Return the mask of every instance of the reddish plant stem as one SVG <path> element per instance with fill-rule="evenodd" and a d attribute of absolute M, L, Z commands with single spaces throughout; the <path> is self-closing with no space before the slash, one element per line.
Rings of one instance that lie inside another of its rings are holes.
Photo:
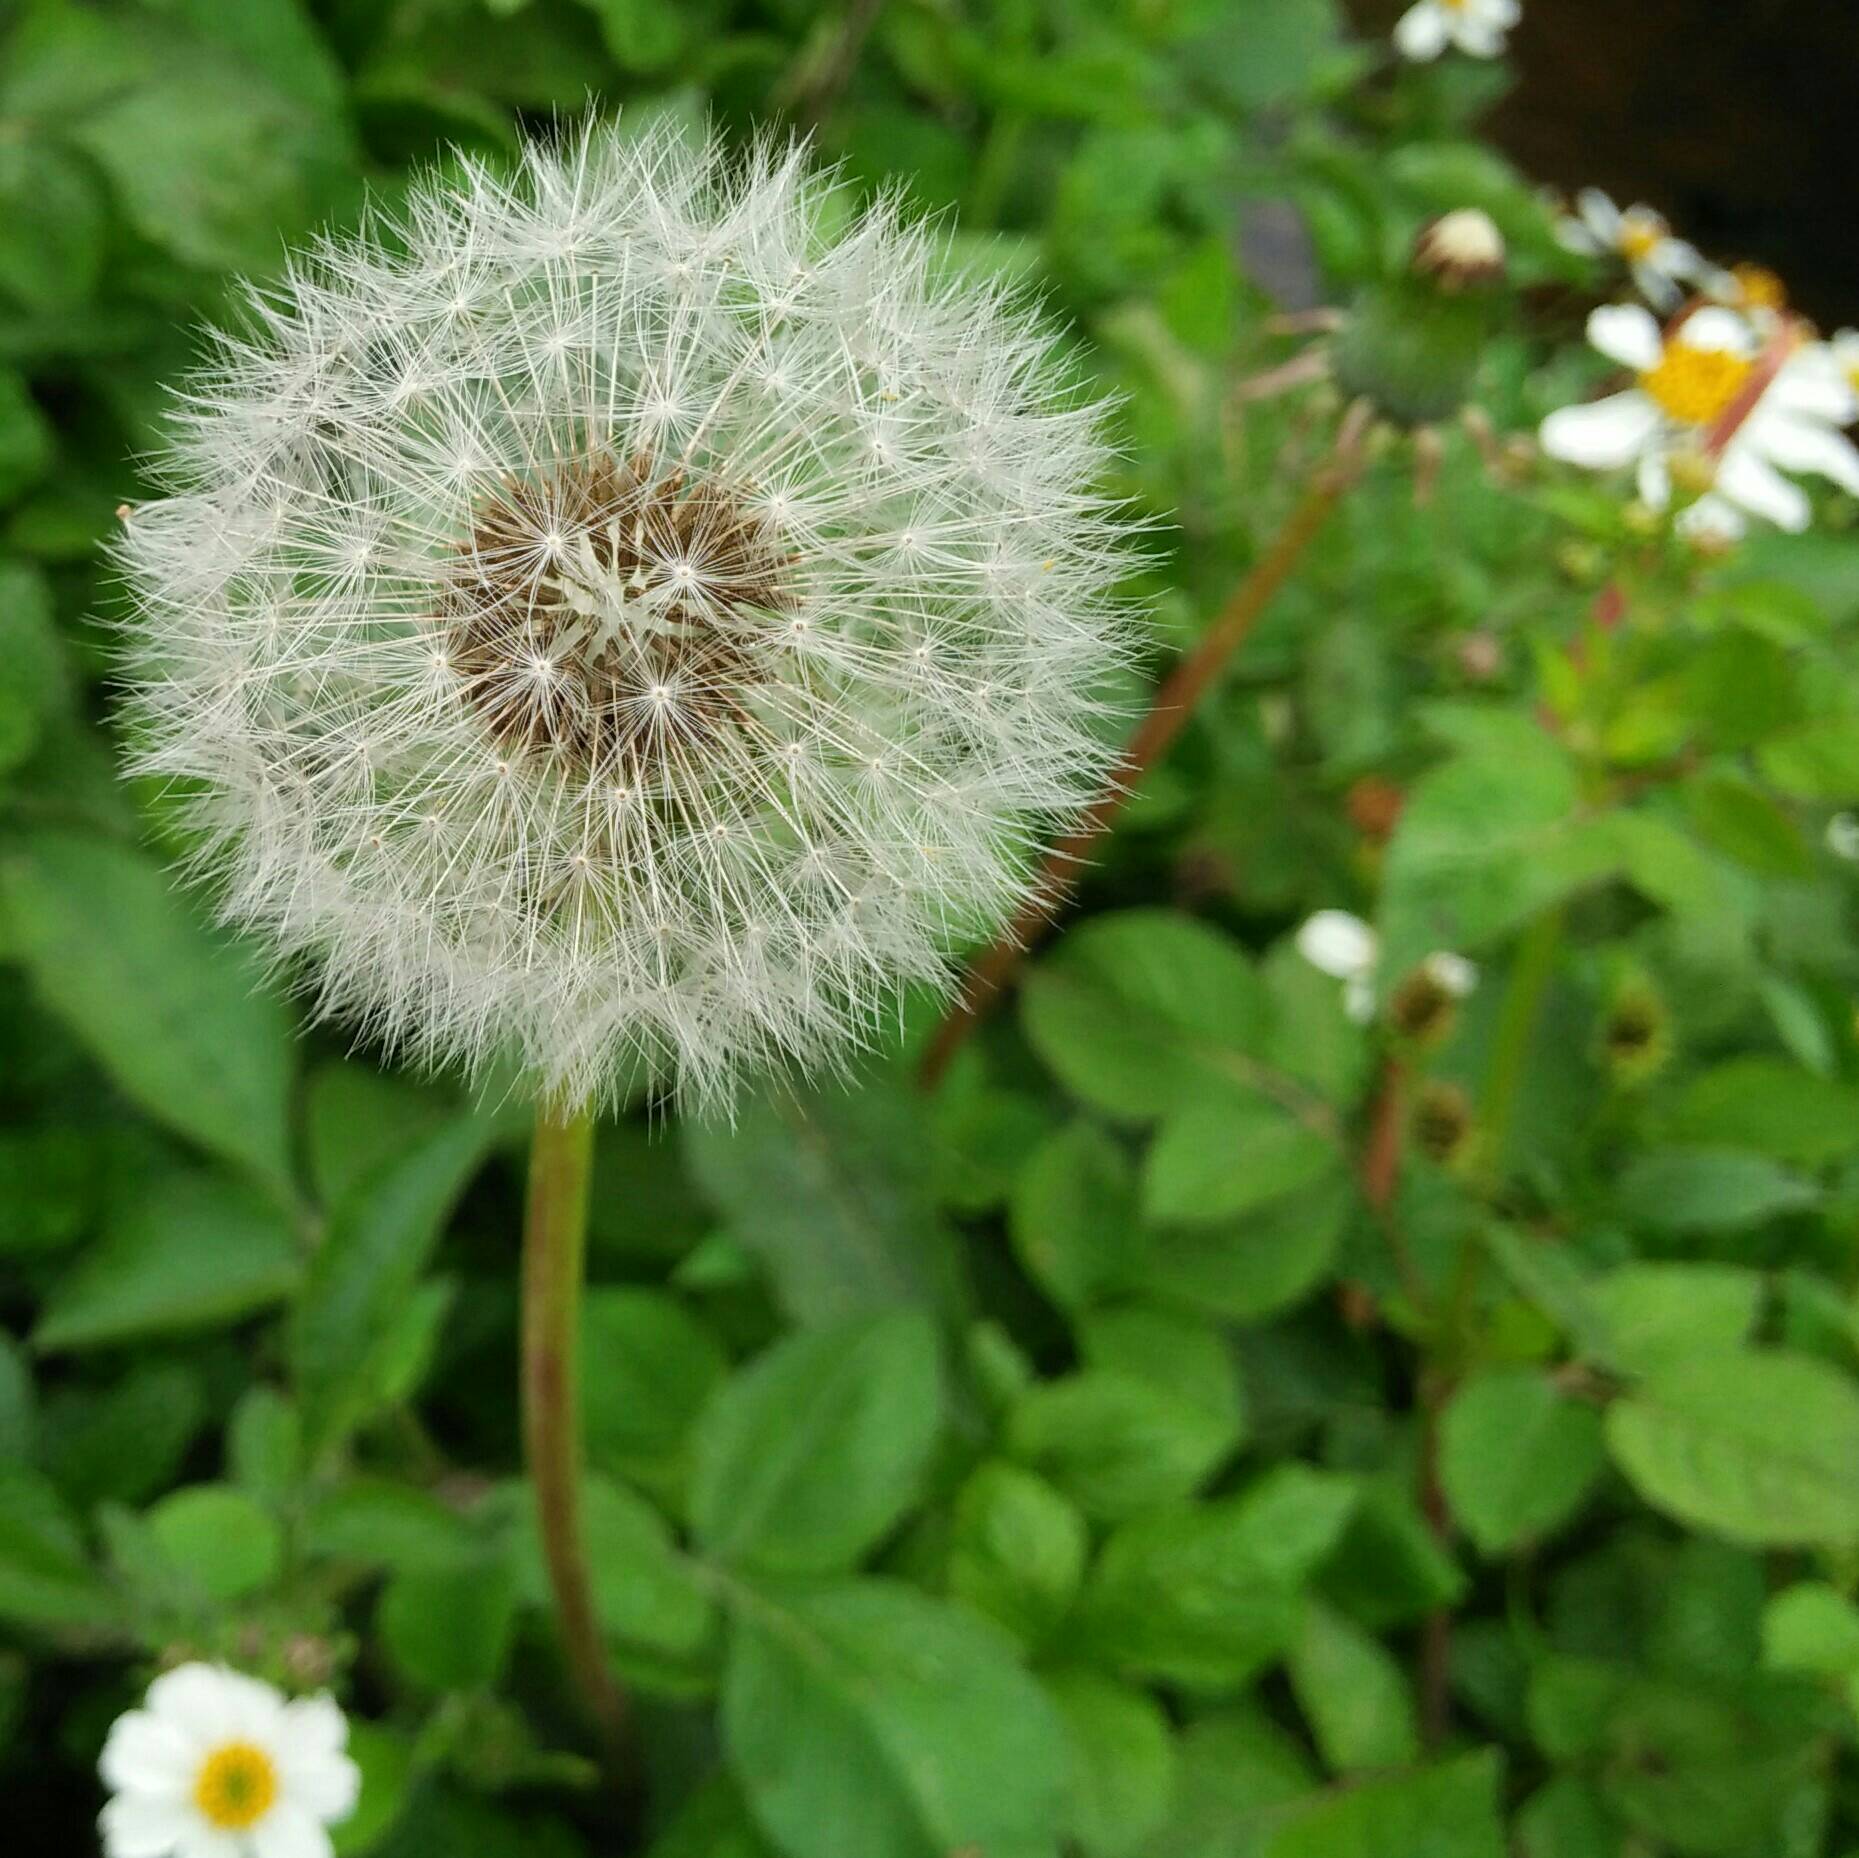
<path fill-rule="evenodd" d="M 609 1765 L 622 1782 L 632 1777 L 629 1701 L 608 1668 L 593 1600 L 582 1518 L 583 1458 L 580 1423 L 579 1340 L 593 1128 L 588 1110 L 565 1113 L 546 1102 L 538 1106 L 530 1159 L 522 1261 L 521 1384 L 525 1453 L 535 1496 L 540 1536 L 568 1670 L 602 1738 Z"/>
<path fill-rule="evenodd" d="M 1073 832 L 1050 849 L 1029 897 L 988 948 L 970 966 L 958 1000 L 939 1027 L 922 1060 L 920 1079 L 926 1090 L 936 1087 L 973 1029 L 1044 934 L 1069 895 L 1085 857 L 1116 820 L 1136 784 L 1170 749 L 1203 697 L 1318 534 L 1359 471 L 1362 441 L 1369 417 L 1365 403 L 1346 414 L 1335 448 L 1311 478 L 1286 522 L 1234 592 L 1209 629 L 1158 688 L 1147 712 L 1126 744 L 1113 779 Z"/>

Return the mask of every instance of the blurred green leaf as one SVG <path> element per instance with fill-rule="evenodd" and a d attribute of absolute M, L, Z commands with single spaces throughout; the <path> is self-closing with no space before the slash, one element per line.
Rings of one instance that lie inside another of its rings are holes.
<path fill-rule="evenodd" d="M 1017 1257 L 1030 1276 L 1063 1308 L 1078 1309 L 1139 1279 L 1143 1241 L 1137 1218 L 1134 1172 L 1129 1158 L 1113 1136 L 1090 1121 L 1078 1118 L 1046 1139 L 1027 1159 L 1015 1181 L 1009 1206 L 1009 1232 Z"/>
<path fill-rule="evenodd" d="M 273 1515 L 249 1495 L 227 1484 L 188 1485 L 167 1495 L 148 1512 L 146 1521 L 153 1540 L 174 1564 L 213 1601 L 222 1604 L 237 1601 L 270 1586 L 284 1568 L 284 1533 Z"/>
<path fill-rule="evenodd" d="M 1148 1218 L 1160 1222 L 1202 1222 L 1235 1217 L 1314 1182 L 1337 1166 L 1341 1157 L 1332 1132 L 1313 1125 L 1294 1108 L 1260 1089 L 1216 1096 L 1175 1111 L 1164 1120 L 1148 1152 L 1143 1173 L 1143 1207 Z"/>
<path fill-rule="evenodd" d="M 1158 1703 L 1145 1692 L 1075 1665 L 1046 1673 L 1041 1681 L 1057 1706 L 1071 1751 L 1066 1827 L 1081 1849 L 1095 1858 L 1120 1858 L 1134 1851 L 1166 1819 L 1176 1782 L 1176 1754 L 1170 1722 Z"/>
<path fill-rule="evenodd" d="M 674 1297 L 647 1289 L 596 1287 L 585 1296 L 581 1342 L 583 1427 L 588 1461 L 597 1469 L 632 1478 L 675 1499 L 683 1483 L 687 1442 L 700 1411 L 729 1371 L 722 1347 L 709 1330 Z"/>
<path fill-rule="evenodd" d="M 1489 1369 L 1471 1377 L 1457 1391 L 1443 1414 L 1440 1432 L 1440 1476 L 1451 1511 L 1486 1555 L 1497 1555 L 1519 1543 L 1540 1538 L 1568 1521 L 1591 1490 L 1604 1465 L 1600 1413 L 1560 1393 L 1547 1374 L 1531 1369 Z"/>
<path fill-rule="evenodd" d="M 949 1592 L 991 1617 L 1028 1644 L 1037 1644 L 1059 1625 L 1080 1589 L 1089 1548 L 1087 1524 L 1078 1509 L 1048 1482 L 1018 1466 L 991 1459 L 974 1470 L 956 1498 L 948 1554 Z"/>
<path fill-rule="evenodd" d="M 1288 1669 L 1293 1691 L 1327 1765 L 1336 1773 L 1407 1766 L 1420 1757 L 1419 1726 L 1405 1675 L 1391 1651 L 1340 1613 L 1318 1604 L 1305 1608 L 1302 1630 L 1289 1651 Z"/>
<path fill-rule="evenodd" d="M 1859 1150 L 1859 1089 L 1806 1073 L 1782 1060 L 1753 1054 L 1732 1059 L 1699 1076 L 1689 1087 L 1674 1114 L 1673 1133 L 1684 1142 L 1750 1149 L 1780 1161 L 1814 1165 Z"/>
<path fill-rule="evenodd" d="M 1502 1762 L 1496 1751 L 1484 1750 L 1404 1777 L 1364 1782 L 1360 1787 L 1324 1798 L 1277 1833 L 1263 1847 L 1262 1858 L 1381 1858 L 1398 1851 L 1406 1858 L 1505 1858 L 1505 1840 L 1497 1810 Z"/>
<path fill-rule="evenodd" d="M 0 1618 L 24 1627 L 93 1626 L 108 1622 L 114 1610 L 110 1598 L 86 1556 L 80 1533 L 51 1485 L 38 1474 L 20 1465 L 0 1465 Z"/>

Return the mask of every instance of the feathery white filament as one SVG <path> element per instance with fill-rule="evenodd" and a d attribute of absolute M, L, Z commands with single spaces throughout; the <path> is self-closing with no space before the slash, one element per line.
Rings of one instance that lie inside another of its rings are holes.
<path fill-rule="evenodd" d="M 402 219 L 326 245 L 271 292 L 253 292 L 253 330 L 224 338 L 186 395 L 162 466 L 166 496 L 131 513 L 120 550 L 133 598 L 129 711 L 142 769 L 183 787 L 228 917 L 317 965 L 317 1001 L 423 1061 L 476 1067 L 513 1052 L 540 1087 L 586 1098 L 644 1074 L 700 1102 L 722 1097 L 746 1070 L 844 1060 L 908 981 L 946 982 L 951 943 L 993 927 L 1025 891 L 1031 848 L 1092 796 L 1107 772 L 1099 693 L 1120 648 L 1122 537 L 1101 495 L 1101 411 L 1067 388 L 1038 318 L 994 288 L 941 279 L 934 241 L 885 202 L 829 233 L 843 202 L 792 150 L 747 157 L 606 127 L 528 151 L 513 182 L 474 165 L 414 188 Z"/>

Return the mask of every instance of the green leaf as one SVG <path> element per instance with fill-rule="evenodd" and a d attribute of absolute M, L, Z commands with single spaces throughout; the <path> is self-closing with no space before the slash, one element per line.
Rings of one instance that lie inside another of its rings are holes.
<path fill-rule="evenodd" d="M 1799 1210 L 1817 1198 L 1813 1184 L 1764 1156 L 1733 1149 L 1661 1149 L 1639 1156 L 1624 1172 L 1617 1187 L 1617 1206 L 1622 1217 L 1650 1230 L 1668 1232 L 1715 1232 L 1750 1228 L 1780 1213 Z"/>
<path fill-rule="evenodd" d="M 1066 1830 L 1088 1858 L 1124 1858 L 1164 1821 L 1171 1804 L 1176 1778 L 1176 1752 L 1168 1718 L 1150 1695 L 1083 1667 L 1065 1667 L 1044 1674 L 1044 1686 L 1057 1706 L 1071 1751 Z"/>
<path fill-rule="evenodd" d="M 1496 1750 L 1486 1750 L 1400 1778 L 1374 1781 L 1327 1797 L 1294 1819 L 1266 1843 L 1261 1858 L 1391 1858 L 1397 1851 L 1404 1858 L 1505 1858 L 1506 1844 L 1497 1812 L 1502 1761 Z"/>
<path fill-rule="evenodd" d="M 36 1426 L 36 1391 L 31 1368 L 24 1350 L 9 1336 L 0 1331 L 0 1464 L 28 1462 L 32 1457 Z"/>
<path fill-rule="evenodd" d="M 307 1508 L 302 1527 L 303 1552 L 315 1558 L 398 1572 L 449 1567 L 470 1556 L 475 1546 L 465 1518 L 434 1495 L 412 1485 L 374 1477 L 356 1477 L 316 1494 Z"/>
<path fill-rule="evenodd" d="M 1859 1088 L 1812 1075 L 1781 1059 L 1749 1054 L 1720 1065 L 1693 1081 L 1673 1117 L 1673 1134 L 1685 1142 L 1753 1150 L 1783 1162 L 1816 1165 L 1859 1150 Z"/>
<path fill-rule="evenodd" d="M 1069 1761 L 1064 1734 L 1052 1704 L 1014 1660 L 1008 1638 L 989 1623 L 894 1582 L 863 1579 L 739 1597 L 724 1683 L 721 1720 L 729 1758 L 761 1827 L 790 1858 L 943 1858 L 969 1848 L 996 1858 L 1048 1858 L 1058 1836 Z"/>
<path fill-rule="evenodd" d="M 685 17 L 675 0 L 581 0 L 595 13 L 610 53 L 624 70 L 639 72 L 661 71 L 677 59 L 685 43 Z"/>
<path fill-rule="evenodd" d="M 1141 1858 L 1258 1858 L 1275 1830 L 1295 1815 L 1316 1790 L 1316 1779 L 1301 1748 L 1254 1703 L 1199 1716 L 1181 1735 L 1173 1804 L 1166 1822 L 1141 1846 Z"/>
<path fill-rule="evenodd" d="M 376 1849 L 406 1805 L 413 1773 L 413 1749 L 405 1736 L 360 1716 L 349 1719 L 346 1752 L 360 1769 L 360 1788 L 354 1811 L 329 1829 L 337 1858 L 360 1858 Z"/>
<path fill-rule="evenodd" d="M 82 1538 L 55 1490 L 44 1478 L 22 1466 L 0 1465 L 0 1619 L 23 1627 L 97 1626 L 108 1622 L 116 1609 L 85 1553 Z"/>
<path fill-rule="evenodd" d="M 403 1315 L 430 1260 L 454 1202 L 481 1162 L 490 1127 L 474 1119 L 451 1124 L 366 1174 L 336 1206 L 287 1327 L 286 1346 L 313 1453 L 322 1451 L 362 1418 L 375 1390 L 369 1373 Z"/>
<path fill-rule="evenodd" d="M 303 1470 L 302 1421 L 294 1403 L 276 1389 L 258 1382 L 247 1389 L 234 1408 L 227 1429 L 227 1469 L 236 1484 L 260 1500 L 278 1506 L 291 1498 Z"/>
<path fill-rule="evenodd" d="M 761 1096 L 740 1106 L 734 1128 L 691 1120 L 683 1128 L 685 1158 L 694 1178 L 729 1222 L 732 1235 L 766 1264 L 783 1308 L 800 1322 L 829 1322 L 863 1311 L 916 1303 L 951 1311 L 963 1295 L 952 1236 L 935 1209 L 931 1156 L 921 1137 L 922 1107 L 896 1082 L 872 1080 L 861 1090 Z"/>
<path fill-rule="evenodd" d="M 25 763 L 39 746 L 45 718 L 62 695 L 65 679 L 61 648 L 54 625 L 50 591 L 40 570 L 23 563 L 0 560 L 0 659 L 7 667 L 6 679 L 0 685 L 0 776 Z M 0 434 L 0 452 L 8 441 Z M 0 426 L 7 416 L 0 406 Z M 0 159 L 4 159 L 5 145 L 0 143 Z"/>
<path fill-rule="evenodd" d="M 1689 1525 L 1755 1545 L 1810 1544 L 1859 1537 L 1859 1392 L 1845 1375 L 1817 1360 L 1774 1352 L 1680 1357 L 1657 1367 L 1633 1393 L 1615 1402 L 1606 1416 L 1606 1438 L 1613 1458 L 1645 1500 Z"/>
<path fill-rule="evenodd" d="M 1464 1382 L 1445 1410 L 1440 1431 L 1440 1474 L 1450 1509 L 1485 1554 L 1496 1555 L 1523 1541 L 1542 1538 L 1567 1521 L 1582 1504 L 1604 1466 L 1601 1417 L 1593 1408 L 1562 1396 L 1548 1375 L 1533 1369 L 1488 1369 Z"/>
<path fill-rule="evenodd" d="M 1238 1443 L 1238 1423 L 1129 1374 L 1093 1369 L 1032 1387 L 1020 1397 L 1009 1414 L 1006 1433 L 1008 1450 L 1041 1473 L 1092 1517 L 1114 1520 L 1184 1496 L 1198 1487 Z"/>
<path fill-rule="evenodd" d="M 828 1573 L 848 1569 L 896 1523 L 919 1494 L 941 1423 L 941 1375 L 935 1331 L 926 1314 L 900 1310 L 791 1334 L 768 1350 L 716 1393 L 698 1423 L 691 1494 L 692 1523 L 706 1550 L 735 1565 L 782 1573 Z"/>
<path fill-rule="evenodd" d="M 1164 1227 L 1153 1234 L 1144 1280 L 1155 1294 L 1236 1323 L 1256 1321 L 1298 1303 L 1332 1272 L 1353 1197 L 1347 1181 L 1328 1180 L 1281 1198 L 1229 1225 Z"/>
<path fill-rule="evenodd" d="M 227 1484 L 205 1484 L 185 1487 L 169 1494 L 148 1512 L 146 1520 L 152 1538 L 169 1560 L 214 1602 L 231 1603 L 263 1590 L 277 1580 L 284 1563 L 284 1533 L 273 1515 L 249 1495 Z"/>
<path fill-rule="evenodd" d="M 1649 1261 L 1624 1264 L 1592 1281 L 1588 1288 L 1593 1304 L 1609 1328 L 1608 1360 L 1631 1370 L 1648 1370 L 1675 1356 L 1733 1352 L 1750 1337 L 1765 1293 L 1761 1274 L 1733 1265 Z"/>
<path fill-rule="evenodd" d="M 728 1362 L 716 1337 L 672 1295 L 654 1290 L 597 1287 L 585 1296 L 581 1334 L 582 1410 L 588 1462 L 596 1468 L 634 1479 L 668 1494 L 682 1493 L 687 1442 L 701 1409 L 727 1376 Z"/>
<path fill-rule="evenodd" d="M 1009 1233 L 1016 1255 L 1029 1275 L 1062 1307 L 1074 1311 L 1127 1285 L 1139 1272 L 1143 1241 L 1136 1215 L 1133 1169 L 1125 1151 L 1112 1135 L 1093 1123 L 1079 1118 L 1046 1139 L 1028 1158 L 1015 1180 L 1009 1208 Z"/>
<path fill-rule="evenodd" d="M 304 1112 L 311 1179 L 324 1205 L 332 1205 L 344 1197 L 364 1176 L 431 1133 L 456 1113 L 432 1092 L 421 1090 L 407 1080 L 353 1060 L 336 1060 L 319 1065 L 306 1082 Z"/>
<path fill-rule="evenodd" d="M 1271 1003 L 1238 943 L 1203 923 L 1161 910 L 1138 910 L 1093 918 L 1064 938 L 1056 952 L 1033 969 L 1022 989 L 1021 1012 L 1028 1039 L 1064 1085 L 1085 1102 L 1114 1115 L 1144 1120 L 1197 1103 L 1209 1087 L 1248 1079 L 1243 1055 L 1257 1050 L 1267 1035 Z"/>
<path fill-rule="evenodd" d="M 1335 1140 L 1266 1092 L 1231 1090 L 1179 1109 L 1164 1120 L 1149 1149 L 1143 1170 L 1143 1209 L 1148 1218 L 1161 1222 L 1206 1222 L 1239 1216 L 1321 1179 L 1339 1165 L 1340 1153 Z"/>
<path fill-rule="evenodd" d="M 1337 1773 L 1406 1766 L 1419 1759 L 1420 1730 L 1404 1672 L 1390 1651 L 1345 1616 L 1319 1604 L 1305 1609 L 1302 1631 L 1289 1651 L 1288 1668 L 1293 1691 L 1327 1765 Z"/>
<path fill-rule="evenodd" d="M 1044 1480 L 1019 1467 L 992 1459 L 978 1467 L 963 1486 L 955 1502 L 947 1568 L 949 1592 L 990 1616 L 1028 1644 L 1036 1644 L 1057 1628 L 1079 1591 L 1088 1554 L 1088 1526 L 1076 1507 Z"/>
<path fill-rule="evenodd" d="M 1098 1660 L 1130 1674 L 1209 1689 L 1238 1686 L 1288 1649 L 1302 1628 L 1304 1584 L 1338 1544 L 1357 1499 L 1352 1481 L 1291 1464 L 1270 1472 L 1246 1494 L 1212 1503 L 1158 1510 L 1128 1522 L 1110 1536 L 1093 1571 L 1083 1603 L 1080 1643 Z"/>
<path fill-rule="evenodd" d="M 41 140 L 11 137 L 0 145 L 0 290 L 35 312 L 52 315 L 83 303 L 93 292 L 102 271 L 106 236 L 106 209 L 102 190 L 92 171 L 72 155 Z"/>
<path fill-rule="evenodd" d="M 301 1265 L 290 1225 L 273 1200 L 241 1184 L 199 1171 L 160 1177 L 114 1210 L 104 1233 L 49 1294 L 32 1339 L 41 1352 L 90 1348 L 158 1335 L 230 1325 L 289 1296 L 301 1278 Z"/>
<path fill-rule="evenodd" d="M 1208 1320 L 1149 1305 L 1133 1303 L 1093 1312 L 1080 1319 L 1077 1328 L 1080 1352 L 1087 1367 L 1139 1379 L 1198 1408 L 1230 1429 L 1233 1445 L 1244 1437 L 1246 1417 L 1237 1364 L 1229 1336 Z"/>
<path fill-rule="evenodd" d="M 263 989 L 253 964 L 184 906 L 154 862 L 124 845 L 70 831 L 42 830 L 23 835 L 0 864 L 0 886 L 13 941 L 46 1002 L 88 1046 L 124 1091 L 153 1116 L 201 1145 L 252 1169 L 268 1184 L 284 1190 L 290 1179 L 285 1111 L 295 1060 L 290 1015 Z"/>
<path fill-rule="evenodd" d="M 56 448 L 53 430 L 22 376 L 8 368 L 0 367 L 0 504 L 10 503 L 45 476 Z"/>
<path fill-rule="evenodd" d="M 1761 1627 L 1763 1664 L 1770 1669 L 1844 1677 L 1859 1674 L 1859 1605 L 1830 1584 L 1818 1581 L 1798 1581 L 1770 1597 L 1764 1610 Z"/>
<path fill-rule="evenodd" d="M 435 1691 L 470 1690 L 495 1682 L 508 1654 L 515 1625 L 517 1589 L 509 1559 L 488 1549 L 454 1565 L 407 1570 L 396 1575 L 384 1589 L 376 1613 L 376 1627 L 382 1643 L 400 1670 L 415 1682 Z"/>

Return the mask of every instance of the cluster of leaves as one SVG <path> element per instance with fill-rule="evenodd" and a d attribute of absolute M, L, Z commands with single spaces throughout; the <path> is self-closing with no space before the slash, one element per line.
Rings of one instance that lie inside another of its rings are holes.
<path fill-rule="evenodd" d="M 1859 1849 L 1859 1057 L 1854 878 L 1823 829 L 1859 792 L 1859 542 L 1837 526 L 1705 565 L 1601 491 L 1523 470 L 1499 484 L 1456 442 L 1424 509 L 1399 442 L 1371 469 L 1091 875 L 1079 910 L 926 1106 L 900 1056 L 842 1095 L 745 1103 L 736 1127 L 668 1128 L 644 1109 L 601 1130 L 584 1353 L 595 1598 L 615 1666 L 639 1699 L 647 1800 L 624 1831 L 657 1858 L 1503 1858 L 1833 1858 Z M 925 207 L 959 206 L 963 258 L 1035 280 L 1080 320 L 1097 370 L 1126 397 L 1128 495 L 1171 521 L 1153 567 L 1157 660 L 1191 636 L 1272 530 L 1335 412 L 1322 395 L 1257 406 L 1235 390 L 1288 353 L 1269 311 L 1348 300 L 1388 274 L 1428 212 L 1479 204 L 1509 233 L 1520 282 L 1480 352 L 1476 396 L 1511 431 L 1581 390 L 1579 278 L 1529 189 L 1466 128 L 1502 77 L 1460 65 L 1392 75 L 1321 0 L 896 0 L 881 8 L 792 0 L 29 0 L 0 16 L 0 1088 L 0 1759 L 15 1813 L 84 1850 L 101 1734 L 160 1657 L 203 1655 L 344 1698 L 366 1781 L 344 1854 L 592 1854 L 622 1837 L 562 1674 L 517 1454 L 512 1400 L 521 1122 L 341 1055 L 163 875 L 161 800 L 115 780 L 94 617 L 111 603 L 98 551 L 196 319 L 317 221 L 342 218 L 443 140 L 507 152 L 517 128 L 602 97 L 752 126 L 789 111 L 862 181 L 904 174 Z M 1363 1028 L 1289 941 L 1304 914 L 1341 904 L 1379 923 L 1383 1022 Z M 1402 980 L 1442 947 L 1482 964 L 1471 999 L 1404 1014 Z"/>

